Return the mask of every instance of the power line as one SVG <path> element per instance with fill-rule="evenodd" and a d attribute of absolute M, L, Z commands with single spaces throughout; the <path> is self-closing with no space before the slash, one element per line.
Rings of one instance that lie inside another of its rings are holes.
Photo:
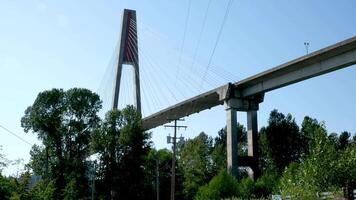
<path fill-rule="evenodd" d="M 17 138 L 31 146 L 33 146 L 33 144 L 32 144 L 19 136 L 19 135 L 16 134 L 5 127 L 1 125 L 0 124 L 0 128 L 4 129 L 5 131 L 11 134 Z"/>

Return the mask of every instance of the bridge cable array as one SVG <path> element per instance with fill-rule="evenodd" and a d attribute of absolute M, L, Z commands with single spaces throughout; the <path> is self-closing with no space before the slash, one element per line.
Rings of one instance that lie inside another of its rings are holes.
<path fill-rule="evenodd" d="M 151 27 L 141 22 L 137 24 L 134 20 L 130 21 L 128 29 L 128 57 L 136 62 L 140 61 L 140 71 L 142 112 L 143 116 L 147 116 L 165 108 L 187 99 L 187 97 L 192 97 L 200 94 L 202 90 L 212 89 L 232 81 L 239 79 L 223 67 L 211 64 L 219 42 L 227 19 L 232 6 L 233 0 L 229 0 L 225 12 L 218 34 L 208 61 L 208 65 L 203 65 L 197 59 L 202 41 L 202 37 L 204 33 L 207 23 L 208 15 L 212 0 L 209 0 L 205 11 L 196 46 L 194 46 L 193 56 L 189 56 L 183 53 L 184 43 L 182 41 L 181 48 L 177 48 L 163 35 L 156 31 Z M 103 102 L 103 112 L 110 110 L 112 101 L 113 85 L 116 74 L 119 47 L 117 43 L 103 78 L 97 91 L 100 95 Z M 130 68 L 123 67 L 120 89 L 119 100 L 119 108 L 122 108 L 129 104 L 133 104 L 133 79 L 127 76 Z M 175 69 L 173 67 L 178 65 L 171 65 L 172 62 L 179 63 L 179 73 L 172 73 Z M 192 6 L 190 1 L 188 11 L 190 12 Z M 187 16 L 185 27 L 187 27 L 189 16 Z M 134 51 L 138 52 L 138 58 L 135 56 Z M 178 75 L 180 81 L 175 81 Z M 192 109 L 197 105 L 193 104 Z"/>
<path fill-rule="evenodd" d="M 188 0 L 188 9 L 186 15 L 185 23 L 184 28 L 183 37 L 181 45 L 180 50 L 179 56 L 177 69 L 175 81 L 175 87 L 179 79 L 180 67 L 182 60 L 181 61 L 184 48 L 186 38 L 187 28 L 188 30 L 188 25 L 190 14 L 191 7 L 192 1 L 190 0 Z"/>

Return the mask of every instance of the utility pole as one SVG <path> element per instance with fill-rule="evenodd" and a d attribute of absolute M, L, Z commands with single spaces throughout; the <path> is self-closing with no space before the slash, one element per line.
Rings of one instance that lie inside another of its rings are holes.
<path fill-rule="evenodd" d="M 160 195 L 158 194 L 160 193 L 159 190 L 159 162 L 158 153 L 157 151 L 156 162 L 156 194 L 157 200 L 159 200 L 160 196 L 159 198 Z"/>
<path fill-rule="evenodd" d="M 163 127 L 168 128 L 166 127 L 173 128 L 174 128 L 174 135 L 173 137 L 167 136 L 167 142 L 169 143 L 173 143 L 173 147 L 172 166 L 171 185 L 171 200 L 175 200 L 175 171 L 176 153 L 176 142 L 177 136 L 176 138 L 177 128 L 187 128 L 187 126 L 179 126 L 177 125 L 177 121 L 185 121 L 182 119 L 173 119 L 174 121 L 174 125 L 166 125 Z M 181 137 L 180 136 L 180 141 L 181 141 L 185 138 Z M 173 141 L 170 140 L 172 139 Z"/>
<path fill-rule="evenodd" d="M 45 185 L 48 186 L 49 179 L 48 174 L 48 168 L 49 170 L 48 164 L 49 156 L 48 152 L 48 148 L 46 145 L 45 150 L 46 155 L 45 166 Z"/>
<path fill-rule="evenodd" d="M 91 199 L 94 200 L 95 196 L 95 179 L 96 167 L 96 163 L 94 160 L 93 164 L 93 168 L 92 181 L 92 195 Z"/>

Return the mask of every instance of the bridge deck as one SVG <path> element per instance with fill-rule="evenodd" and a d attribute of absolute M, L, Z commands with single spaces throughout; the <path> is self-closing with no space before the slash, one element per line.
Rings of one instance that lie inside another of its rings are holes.
<path fill-rule="evenodd" d="M 298 82 L 317 76 L 331 72 L 351 65 L 356 64 L 356 36 L 343 41 L 291 61 L 268 70 L 235 83 L 231 86 L 227 84 L 174 105 L 156 113 L 146 117 L 143 120 L 143 129 L 148 130 L 154 128 L 169 122 L 175 119 L 181 118 L 210 108 L 218 105 L 222 105 L 225 99 L 231 97 L 227 94 L 230 89 L 234 90 L 234 94 L 236 98 L 244 98 L 267 92 L 279 88 Z"/>

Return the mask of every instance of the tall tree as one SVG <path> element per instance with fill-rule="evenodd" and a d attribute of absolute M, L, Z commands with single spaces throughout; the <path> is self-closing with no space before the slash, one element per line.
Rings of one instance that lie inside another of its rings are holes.
<path fill-rule="evenodd" d="M 299 199 L 316 199 L 315 193 L 323 191 L 328 191 L 333 192 L 338 191 L 347 184 L 351 185 L 356 183 L 356 147 L 351 144 L 341 149 L 334 135 L 328 135 L 323 123 L 318 123 L 317 120 L 306 117 L 304 121 L 308 123 L 303 123 L 303 129 L 306 131 L 313 131 L 308 133 L 311 137 L 309 151 L 308 155 L 303 156 L 301 164 L 294 163 L 289 166 L 283 174 L 279 186 L 282 194 L 287 195 L 292 195 Z"/>
<path fill-rule="evenodd" d="M 157 199 L 157 192 L 158 190 L 160 199 L 170 199 L 170 187 L 166 186 L 169 186 L 171 182 L 171 172 L 172 152 L 167 149 L 163 149 L 157 150 L 152 148 L 146 158 L 145 169 L 145 182 L 147 191 L 145 193 L 145 199 Z"/>
<path fill-rule="evenodd" d="M 98 193 L 102 195 L 106 199 L 111 199 L 113 194 L 114 195 L 118 193 L 118 179 L 114 177 L 119 177 L 118 173 L 119 169 L 119 162 L 121 154 L 122 149 L 121 145 L 119 141 L 120 135 L 120 129 L 123 125 L 123 119 L 122 114 L 119 110 L 114 110 L 107 113 L 104 120 L 99 128 L 94 130 L 92 136 L 92 147 L 93 151 L 99 154 L 99 171 L 98 177 L 101 177 L 101 182 L 98 183 L 97 189 Z"/>
<path fill-rule="evenodd" d="M 271 168 L 275 168 L 277 172 L 281 173 L 287 165 L 293 161 L 299 162 L 304 150 L 305 141 L 299 131 L 299 128 L 291 114 L 289 114 L 286 116 L 274 109 L 270 114 L 267 127 L 261 129 L 260 134 L 260 142 L 261 154 L 263 163 L 270 165 L 268 166 L 264 166 L 265 169 Z"/>
<path fill-rule="evenodd" d="M 49 170 L 43 170 L 41 176 L 45 177 L 48 171 L 48 175 L 54 182 L 55 199 L 60 199 L 64 198 L 63 194 L 65 188 L 70 188 L 76 191 L 77 196 L 74 198 L 83 198 L 87 190 L 87 182 L 85 174 L 87 170 L 87 165 L 85 160 L 89 152 L 90 133 L 97 125 L 99 121 L 97 114 L 101 107 L 101 103 L 99 96 L 86 89 L 74 88 L 67 91 L 60 89 L 54 89 L 39 93 L 33 105 L 26 109 L 25 114 L 21 120 L 21 124 L 26 132 L 32 130 L 42 142 L 45 148 L 41 150 L 37 149 L 37 152 L 41 154 L 45 151 L 45 162 L 41 165 Z M 75 187 L 67 187 L 68 183 L 76 182 Z"/>
<path fill-rule="evenodd" d="M 339 135 L 338 142 L 338 149 L 342 150 L 346 149 L 347 146 L 351 144 L 351 140 L 350 139 L 351 135 L 352 134 L 346 131 L 345 131 L 343 132 Z"/>
<path fill-rule="evenodd" d="M 193 198 L 199 187 L 203 185 L 209 181 L 213 177 L 212 170 L 212 162 L 210 154 L 212 147 L 212 138 L 209 137 L 203 132 L 193 139 L 187 140 L 182 146 L 180 152 L 178 164 L 181 169 L 184 178 L 183 185 L 184 189 L 183 191 L 185 195 L 186 199 L 193 199 Z"/>
<path fill-rule="evenodd" d="M 141 127 L 141 115 L 137 112 L 133 106 L 129 106 L 122 110 L 114 110 L 107 113 L 105 119 L 99 129 L 94 131 L 92 139 L 93 150 L 99 154 L 100 165 L 99 174 L 102 178 L 101 182 L 104 194 L 103 196 L 107 199 L 144 199 L 145 183 L 144 165 L 146 157 L 150 149 L 150 141 L 149 143 L 150 134 L 143 131 Z"/>
<path fill-rule="evenodd" d="M 7 160 L 4 154 L 0 153 L 0 176 L 1 174 L 3 169 L 7 166 L 9 161 Z M 2 146 L 0 146 L 0 152 L 2 150 Z"/>
<path fill-rule="evenodd" d="M 226 162 L 227 157 L 226 152 L 227 149 L 226 144 L 226 127 L 218 131 L 218 136 L 215 137 L 214 141 L 214 145 L 212 153 L 212 158 L 214 166 L 214 173 L 216 173 L 222 169 L 226 169 Z M 247 155 L 247 133 L 246 129 L 242 124 L 238 123 L 237 124 L 237 133 L 238 139 L 237 137 L 238 145 L 238 155 L 241 156 Z"/>

